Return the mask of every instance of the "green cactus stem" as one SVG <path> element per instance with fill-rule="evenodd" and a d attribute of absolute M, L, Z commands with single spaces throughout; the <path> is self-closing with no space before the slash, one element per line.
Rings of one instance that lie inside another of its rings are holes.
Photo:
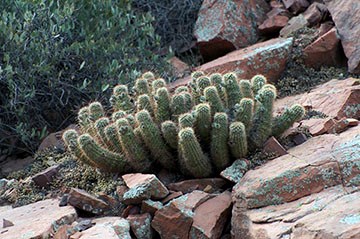
<path fill-rule="evenodd" d="M 227 107 L 227 98 L 226 91 L 224 87 L 224 83 L 222 75 L 219 73 L 215 73 L 211 75 L 210 74 L 210 79 L 212 83 L 217 89 L 219 95 L 221 99 L 224 106 L 225 107 Z"/>
<path fill-rule="evenodd" d="M 288 129 L 293 125 L 293 123 L 299 120 L 303 117 L 305 113 L 305 108 L 298 104 L 294 104 L 291 108 L 286 109 L 281 115 L 276 117 L 273 121 L 272 128 L 272 135 L 276 137 L 280 136 Z"/>
<path fill-rule="evenodd" d="M 107 126 L 106 126 L 104 130 L 105 136 L 109 145 L 107 145 L 107 148 L 114 152 L 121 153 L 123 152 L 123 148 L 122 148 L 119 136 L 117 132 L 117 128 L 115 124 L 113 123 L 112 123 Z"/>
<path fill-rule="evenodd" d="M 205 98 L 206 102 L 208 102 L 211 108 L 211 115 L 213 115 L 218 112 L 224 112 L 225 110 L 224 105 L 223 107 L 222 101 L 215 86 L 208 86 L 204 91 Z"/>
<path fill-rule="evenodd" d="M 116 121 L 117 128 L 124 154 L 130 159 L 129 161 L 134 169 L 140 172 L 148 171 L 151 167 L 152 163 L 149 158 L 147 151 L 146 151 L 138 133 L 137 135 L 129 123 L 125 118 L 123 118 Z"/>
<path fill-rule="evenodd" d="M 202 96 L 204 93 L 204 89 L 209 86 L 211 86 L 211 82 L 209 77 L 205 76 L 202 76 L 198 78 L 196 82 L 197 83 L 198 91 Z"/>
<path fill-rule="evenodd" d="M 196 71 L 191 74 L 191 78 L 194 80 L 198 79 L 200 77 L 205 75 L 203 71 Z"/>
<path fill-rule="evenodd" d="M 177 94 L 184 92 L 189 92 L 189 88 L 186 86 L 180 86 L 176 88 L 174 93 Z"/>
<path fill-rule="evenodd" d="M 149 95 L 150 93 L 150 89 L 148 80 L 144 78 L 138 78 L 135 83 L 135 88 L 136 94 L 140 96 L 141 95 L 145 95 L 143 94 Z"/>
<path fill-rule="evenodd" d="M 253 99 L 254 97 L 252 89 L 252 87 L 251 83 L 247 80 L 240 80 L 239 84 L 241 92 L 242 97 L 244 98 L 248 98 Z"/>
<path fill-rule="evenodd" d="M 186 168 L 186 170 L 192 174 L 192 176 L 197 178 L 208 177 L 212 174 L 212 170 L 210 161 L 206 155 L 204 154 L 192 128 L 185 128 L 180 131 L 178 136 L 179 138 L 179 147 L 181 150 L 182 155 L 183 163 Z"/>
<path fill-rule="evenodd" d="M 240 122 L 234 122 L 230 124 L 229 131 L 229 142 L 230 150 L 233 156 L 237 159 L 241 158 L 246 156 L 248 152 L 247 138 L 246 134 L 246 130 L 244 124 Z"/>
<path fill-rule="evenodd" d="M 125 115 L 127 116 L 125 117 L 128 121 L 131 126 L 131 127 L 135 128 L 136 126 L 136 120 L 133 114 L 127 114 L 129 115 Z"/>
<path fill-rule="evenodd" d="M 194 123 L 194 118 L 192 114 L 190 113 L 184 113 L 186 114 L 181 114 L 178 119 L 178 124 L 180 129 L 188 127 L 193 127 Z"/>
<path fill-rule="evenodd" d="M 100 102 L 92 102 L 89 106 L 89 111 L 90 119 L 93 123 L 94 122 L 100 118 L 104 116 L 104 111 L 103 107 Z"/>
<path fill-rule="evenodd" d="M 159 129 L 152 119 L 148 111 L 143 110 L 135 114 L 137 123 L 138 123 L 142 137 L 147 147 L 157 162 L 161 164 L 165 168 L 171 170 L 176 170 L 176 162 L 169 148 L 162 137 Z"/>
<path fill-rule="evenodd" d="M 149 71 L 144 73 L 143 73 L 141 77 L 148 80 L 148 81 L 153 82 L 151 81 L 155 80 L 155 77 L 153 73 L 154 72 Z"/>
<path fill-rule="evenodd" d="M 96 162 L 97 167 L 106 171 L 116 172 L 123 173 L 129 173 L 134 171 L 124 156 L 120 154 L 114 153 L 104 148 L 97 144 L 93 138 L 88 134 L 82 134 L 78 139 L 78 143 L 80 147 L 86 156 L 93 161 Z"/>
<path fill-rule="evenodd" d="M 236 104 L 234 111 L 235 121 L 237 121 L 242 122 L 245 126 L 247 134 L 248 133 L 251 127 L 252 120 L 253 118 L 254 102 L 252 99 L 248 98 L 242 98 L 239 104 Z"/>
<path fill-rule="evenodd" d="M 171 101 L 171 111 L 173 116 L 173 120 L 176 120 L 180 114 L 186 113 L 187 112 L 191 110 L 192 106 L 192 96 L 187 92 L 181 92 L 183 93 L 173 95 Z"/>
<path fill-rule="evenodd" d="M 235 73 L 228 73 L 223 76 L 224 80 L 225 87 L 228 99 L 228 104 L 227 104 L 229 109 L 232 110 L 237 103 L 239 103 L 242 97 L 241 94 L 240 87 L 237 81 L 237 77 Z"/>
<path fill-rule="evenodd" d="M 118 85 L 114 87 L 112 96 L 111 97 L 109 101 L 114 110 L 115 111 L 122 110 L 127 112 L 131 112 L 133 109 L 133 105 L 131 97 L 129 96 L 128 87 L 125 85 Z"/>
<path fill-rule="evenodd" d="M 272 113 L 273 109 L 273 103 L 276 97 L 275 92 L 270 89 L 264 89 L 262 88 L 259 92 L 257 96 L 258 103 L 253 117 L 252 126 L 249 132 L 249 138 L 253 146 L 260 149 L 271 134 Z"/>
<path fill-rule="evenodd" d="M 250 83 L 251 81 L 252 88 L 254 95 L 257 95 L 258 92 L 267 82 L 266 78 L 262 75 L 255 75 L 255 76 L 251 78 Z"/>
<path fill-rule="evenodd" d="M 119 111 L 116 111 L 112 114 L 111 119 L 111 120 L 115 122 L 117 119 L 124 118 L 127 114 L 126 112 L 122 110 L 117 110 Z"/>
<path fill-rule="evenodd" d="M 211 110 L 210 105 L 207 103 L 200 103 L 202 104 L 198 104 L 195 108 L 195 130 L 197 135 L 199 135 L 200 140 L 204 145 L 208 145 L 210 144 L 211 132 L 211 120 L 212 122 Z"/>
<path fill-rule="evenodd" d="M 90 128 L 92 127 L 92 123 L 90 119 L 90 115 L 89 108 L 90 107 L 86 106 L 82 108 L 81 108 L 78 113 L 78 121 L 82 132 L 87 132 L 89 128 Z"/>
<path fill-rule="evenodd" d="M 161 125 L 161 130 L 163 137 L 168 145 L 173 149 L 177 150 L 178 146 L 178 128 L 174 122 L 169 120 L 164 122 Z"/>
<path fill-rule="evenodd" d="M 105 129 L 110 123 L 110 122 L 109 118 L 105 117 L 101 117 L 103 118 L 99 118 L 94 124 L 97 134 L 97 139 L 99 139 L 99 140 L 104 147 L 106 147 L 110 144 L 107 138 L 105 133 Z"/>
<path fill-rule="evenodd" d="M 213 164 L 217 172 L 219 172 L 226 168 L 230 163 L 229 149 L 228 146 L 229 128 L 228 117 L 226 113 L 216 113 L 212 124 L 211 137 L 211 156 Z"/>
<path fill-rule="evenodd" d="M 146 110 L 152 115 L 154 115 L 154 112 L 152 103 L 150 98 L 149 95 L 144 94 L 139 96 L 138 96 L 136 105 L 137 107 L 137 111 Z"/>
<path fill-rule="evenodd" d="M 159 123 L 163 122 L 167 120 L 170 120 L 171 116 L 171 111 L 170 104 L 171 100 L 170 95 L 166 87 L 161 87 L 156 91 L 155 100 L 155 117 L 157 122 Z"/>
<path fill-rule="evenodd" d="M 80 147 L 77 140 L 79 136 L 79 135 L 75 130 L 71 129 L 67 130 L 66 130 L 63 135 L 62 138 L 67 148 L 70 152 L 73 155 L 79 160 L 84 163 L 87 164 L 92 165 L 90 166 L 96 167 L 96 162 L 94 162 L 87 157 L 83 152 Z"/>
<path fill-rule="evenodd" d="M 157 90 L 163 87 L 166 87 L 166 83 L 164 79 L 160 78 L 157 79 L 152 82 L 152 88 L 153 94 L 156 94 Z"/>

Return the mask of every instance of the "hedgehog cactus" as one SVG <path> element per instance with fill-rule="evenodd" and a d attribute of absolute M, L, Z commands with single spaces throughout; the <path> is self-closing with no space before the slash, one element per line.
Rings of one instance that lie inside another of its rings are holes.
<path fill-rule="evenodd" d="M 198 178 L 210 176 L 221 171 L 236 159 L 246 157 L 248 152 L 262 147 L 265 141 L 271 136 L 279 136 L 304 114 L 304 108 L 299 105 L 295 105 L 288 109 L 281 115 L 273 117 L 273 104 L 276 97 L 276 88 L 272 85 L 267 83 L 265 77 L 260 75 L 254 77 L 250 80 L 238 80 L 235 73 L 228 73 L 224 75 L 217 73 L 208 76 L 199 71 L 192 74 L 190 83 L 186 86 L 180 86 L 171 93 L 167 87 L 165 80 L 160 78 L 156 79 L 153 73 L 149 72 L 144 73 L 141 78 L 137 79 L 134 88 L 135 94 L 129 94 L 128 87 L 124 85 L 115 86 L 110 101 L 114 113 L 108 115 L 99 102 L 94 102 L 79 110 L 78 117 L 81 133 L 71 129 L 64 133 L 63 138 L 68 149 L 76 158 L 85 163 L 105 171 L 112 171 L 120 173 L 137 172 L 149 172 L 156 169 L 163 168 L 180 171 L 188 176 Z"/>

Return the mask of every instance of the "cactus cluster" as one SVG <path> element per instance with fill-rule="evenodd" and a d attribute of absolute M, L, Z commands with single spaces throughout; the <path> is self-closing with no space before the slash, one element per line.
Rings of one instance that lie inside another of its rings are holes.
<path fill-rule="evenodd" d="M 207 177 L 219 172 L 229 165 L 233 160 L 244 157 L 252 150 L 260 148 L 269 137 L 273 135 L 277 137 L 303 116 L 305 110 L 299 105 L 295 105 L 288 109 L 281 115 L 273 118 L 273 104 L 276 97 L 276 88 L 267 82 L 265 77 L 260 75 L 255 76 L 250 80 L 239 80 L 235 73 L 205 75 L 203 72 L 193 72 L 191 82 L 186 86 L 177 87 L 174 92 L 170 92 L 164 79 L 156 79 L 153 73 L 147 72 L 135 82 L 134 90 L 129 90 L 126 85 L 115 86 L 110 101 L 113 110 L 112 114 L 106 114 L 100 102 L 94 102 L 79 110 L 78 117 L 81 134 L 74 130 L 68 130 L 62 135 L 69 151 L 78 159 L 102 170 L 122 173 L 137 172 L 149 172 L 159 167 L 174 171 L 179 170 L 185 175 L 198 178 Z"/>

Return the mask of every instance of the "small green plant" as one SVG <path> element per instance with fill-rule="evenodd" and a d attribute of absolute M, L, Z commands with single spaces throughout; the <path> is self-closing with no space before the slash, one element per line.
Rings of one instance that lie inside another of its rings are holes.
<path fill-rule="evenodd" d="M 98 102 L 94 102 L 80 110 L 78 117 L 81 130 L 80 135 L 73 130 L 66 131 L 63 138 L 70 152 L 80 160 L 106 171 L 116 171 L 120 173 L 137 172 L 148 172 L 159 166 L 173 171 L 178 170 L 190 177 L 208 177 L 226 168 L 235 159 L 246 157 L 250 151 L 261 148 L 267 139 L 273 135 L 278 137 L 296 121 L 302 118 L 304 114 L 304 108 L 299 105 L 294 105 L 279 116 L 273 117 L 273 104 L 276 97 L 276 87 L 266 83 L 265 77 L 259 75 L 250 80 L 238 80 L 235 73 L 229 73 L 224 75 L 218 74 L 208 77 L 202 72 L 194 72 L 189 86 L 180 86 L 171 94 L 162 79 L 155 79 L 147 73 L 137 80 L 135 86 L 136 95 L 130 95 L 126 85 L 115 86 L 110 100 L 113 107 L 112 119 L 107 118 L 102 106 Z M 220 94 L 218 89 L 223 90 Z"/>

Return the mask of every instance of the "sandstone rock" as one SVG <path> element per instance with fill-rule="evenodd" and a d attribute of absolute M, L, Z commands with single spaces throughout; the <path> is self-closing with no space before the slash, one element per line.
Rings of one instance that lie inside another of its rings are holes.
<path fill-rule="evenodd" d="M 168 188 L 173 191 L 180 191 L 184 194 L 192 192 L 194 190 L 199 190 L 204 191 L 205 188 L 209 185 L 215 190 L 213 191 L 219 190 L 226 184 L 226 180 L 219 178 L 205 178 L 201 179 L 195 179 L 187 180 L 175 183 L 168 184 Z"/>
<path fill-rule="evenodd" d="M 341 184 L 349 186 L 360 186 L 360 180 L 358 176 L 360 170 L 360 136 L 359 132 L 360 127 L 356 126 L 339 135 L 329 134 L 315 137 L 298 146 L 288 150 L 289 154 L 277 158 L 268 162 L 254 170 L 248 171 L 240 181 L 233 189 L 234 193 L 243 193 L 246 199 L 248 208 L 255 208 L 288 202 L 319 192 L 329 187 Z"/>
<path fill-rule="evenodd" d="M 283 146 L 278 142 L 276 138 L 272 136 L 265 142 L 264 146 L 263 151 L 270 154 L 274 154 L 276 156 L 282 156 L 287 154 L 287 152 Z"/>
<path fill-rule="evenodd" d="M 323 35 L 334 27 L 334 23 L 332 21 L 328 21 L 323 23 L 322 23 L 319 28 L 318 27 L 317 34 L 318 36 L 322 36 Z"/>
<path fill-rule="evenodd" d="M 139 214 L 141 210 L 139 206 L 135 205 L 128 205 L 123 211 L 121 215 L 121 217 L 126 218 L 130 215 L 134 215 Z"/>
<path fill-rule="evenodd" d="M 325 5 L 317 2 L 315 2 L 311 4 L 303 14 L 305 18 L 309 24 L 309 26 L 313 26 L 318 24 L 327 17 L 328 13 L 328 11 Z"/>
<path fill-rule="evenodd" d="M 177 77 L 184 77 L 185 75 L 190 73 L 190 68 L 186 63 L 182 61 L 178 58 L 177 57 L 173 57 L 169 59 L 169 63 L 173 66 L 173 74 Z"/>
<path fill-rule="evenodd" d="M 277 15 L 267 19 L 258 27 L 260 34 L 264 35 L 269 34 L 275 34 L 279 32 L 282 28 L 286 26 L 289 20 L 290 19 L 286 16 Z"/>
<path fill-rule="evenodd" d="M 358 37 L 360 34 L 360 1 L 336 0 L 324 0 L 325 4 L 331 14 L 333 20 L 339 33 L 341 41 L 345 54 L 348 59 L 348 66 L 349 72 L 356 73 L 360 73 L 360 38 Z"/>
<path fill-rule="evenodd" d="M 231 193 L 227 191 L 215 197 L 208 200 L 195 209 L 193 220 L 193 222 L 190 233 L 191 238 L 204 238 L 215 239 L 220 238 L 225 225 L 230 215 L 231 209 Z"/>
<path fill-rule="evenodd" d="M 304 11 L 309 5 L 309 2 L 306 0 L 282 0 L 287 10 L 288 8 L 292 13 L 297 14 Z"/>
<path fill-rule="evenodd" d="M 222 177 L 234 183 L 236 183 L 240 181 L 240 180 L 245 174 L 248 170 L 250 166 L 250 162 L 248 160 L 244 159 L 236 159 L 232 164 L 232 165 L 222 171 L 220 174 Z"/>
<path fill-rule="evenodd" d="M 75 233 L 75 232 L 72 228 L 72 226 L 68 225 L 64 225 L 60 227 L 56 233 L 55 233 L 53 238 L 56 239 L 68 239 L 71 235 Z"/>
<path fill-rule="evenodd" d="M 304 126 L 308 127 L 310 135 L 316 136 L 327 133 L 331 127 L 332 128 L 335 124 L 337 122 L 332 118 L 330 117 L 326 117 L 328 118 L 315 118 L 306 120 L 302 120 L 301 123 Z"/>
<path fill-rule="evenodd" d="M 0 177 L 3 177 L 8 175 L 13 172 L 21 170 L 25 168 L 34 162 L 34 158 L 30 156 L 27 157 L 22 159 L 16 159 L 10 158 L 5 161 L 0 163 Z"/>
<path fill-rule="evenodd" d="M 199 11 L 198 16 L 194 29 L 194 33 L 201 53 L 205 59 L 214 59 L 225 54 L 230 51 L 248 46 L 255 43 L 258 39 L 257 27 L 257 23 L 265 21 L 266 13 L 271 9 L 265 1 L 261 0 L 236 1 L 232 0 L 225 1 L 225 0 L 218 1 L 214 0 L 205 0 L 202 5 Z"/>
<path fill-rule="evenodd" d="M 350 188 L 344 188 L 341 186 L 336 186 L 315 194 L 310 195 L 292 202 L 275 206 L 270 206 L 258 209 L 249 210 L 247 213 L 252 222 L 251 226 L 253 231 L 262 229 L 269 239 L 281 238 L 319 239 L 320 238 L 328 239 L 339 238 L 347 239 L 352 238 L 358 238 L 360 231 L 360 220 L 358 216 L 360 212 L 357 199 L 359 198 L 360 192 Z"/>
<path fill-rule="evenodd" d="M 268 18 L 271 18 L 277 16 L 287 16 L 285 17 L 291 18 L 292 16 L 292 14 L 287 10 L 282 6 L 284 5 L 279 5 L 281 6 L 273 7 L 271 11 L 270 11 L 266 14 Z"/>
<path fill-rule="evenodd" d="M 183 193 L 181 191 L 175 192 L 172 191 L 168 196 L 161 201 L 164 205 L 165 204 L 174 199 L 179 197 L 183 195 Z"/>
<path fill-rule="evenodd" d="M 76 124 L 72 124 L 63 130 L 49 134 L 47 137 L 45 137 L 38 148 L 38 152 L 39 151 L 49 148 L 55 148 L 64 150 L 64 144 L 62 140 L 62 135 L 66 130 L 71 129 L 78 129 L 78 126 L 74 125 Z"/>
<path fill-rule="evenodd" d="M 190 229 L 193 222 L 194 211 L 198 206 L 211 197 L 210 195 L 204 192 L 200 191 L 194 191 L 190 193 L 182 196 L 173 200 L 168 204 L 161 209 L 156 212 L 153 220 L 151 224 L 154 229 L 160 234 L 161 238 L 188 238 Z"/>
<path fill-rule="evenodd" d="M 99 199 L 83 190 L 74 188 L 73 187 L 70 191 L 68 199 L 68 204 L 85 211 L 88 212 L 95 214 L 101 214 L 103 213 L 110 208 L 108 204 L 102 200 Z"/>
<path fill-rule="evenodd" d="M 151 226 L 151 220 L 152 218 L 150 214 L 149 213 L 145 213 L 145 214 L 136 215 L 132 215 L 127 218 L 130 224 L 130 227 L 136 238 L 141 239 L 152 239 L 153 237 L 153 232 Z"/>
<path fill-rule="evenodd" d="M 283 111 L 286 107 L 290 107 L 292 104 L 297 103 L 304 105 L 302 106 L 309 105 L 314 110 L 321 112 L 328 116 L 336 119 L 351 118 L 360 119 L 360 87 L 359 80 L 353 78 L 349 78 L 345 80 L 332 80 L 315 88 L 308 93 L 283 98 L 279 100 L 275 101 L 275 105 L 274 109 L 275 114 Z"/>
<path fill-rule="evenodd" d="M 334 28 L 321 36 L 316 40 L 304 49 L 304 62 L 307 66 L 315 68 L 319 68 L 323 66 L 343 66 L 345 62 L 345 56 L 342 49 L 339 37 L 335 28 Z"/>
<path fill-rule="evenodd" d="M 38 173 L 33 176 L 32 175 L 32 179 L 37 186 L 41 187 L 45 187 L 49 186 L 49 183 L 51 183 L 54 177 L 57 175 L 60 165 L 55 165 L 48 168 L 43 171 Z"/>
<path fill-rule="evenodd" d="M 307 21 L 302 14 L 299 15 L 290 19 L 285 27 L 281 29 L 280 34 L 281 37 L 287 37 L 291 35 L 291 34 L 308 25 L 308 23 Z"/>
<path fill-rule="evenodd" d="M 236 72 L 238 77 L 244 79 L 249 79 L 258 74 L 264 75 L 271 82 L 276 82 L 285 68 L 287 60 L 292 48 L 293 38 L 288 38 L 286 39 L 278 38 L 255 44 L 249 47 L 232 52 L 222 57 L 198 67 L 194 70 L 204 71 L 207 75 L 216 72 L 223 73 L 232 72 L 230 71 Z M 171 83 L 169 86 L 172 89 L 180 85 L 186 85 L 191 80 L 190 76 Z"/>
<path fill-rule="evenodd" d="M 58 200 L 49 199 L 24 206 L 0 212 L 0 222 L 4 219 L 13 223 L 13 226 L 0 229 L 1 239 L 15 239 L 22 238 L 26 239 L 35 238 L 48 238 L 53 233 L 57 231 L 59 227 L 65 224 L 70 224 L 77 219 L 76 210 L 72 207 L 58 207 Z"/>
<path fill-rule="evenodd" d="M 13 222 L 10 221 L 4 218 L 3 217 L 3 221 L 2 228 L 6 228 L 9 227 L 14 226 Z"/>
<path fill-rule="evenodd" d="M 150 199 L 146 200 L 145 199 L 142 203 L 141 208 L 142 213 L 151 213 L 149 214 L 154 215 L 156 211 L 161 209 L 162 207 L 163 209 L 163 205 L 162 203 L 158 201 L 154 201 Z"/>
<path fill-rule="evenodd" d="M 92 222 L 96 224 L 92 227 L 86 230 L 81 232 L 79 238 L 84 239 L 97 239 L 101 238 L 112 239 L 120 239 L 118 238 L 127 239 L 131 239 L 130 232 L 130 226 L 127 220 L 119 217 L 103 217 L 105 218 L 100 218 L 94 219 Z"/>
<path fill-rule="evenodd" d="M 127 174 L 122 176 L 123 179 L 127 186 L 130 188 L 123 196 L 124 203 L 129 204 L 134 204 L 141 203 L 145 199 L 161 199 L 165 197 L 169 194 L 168 190 L 155 175 L 151 174 L 145 174 L 137 173 L 135 174 Z"/>

